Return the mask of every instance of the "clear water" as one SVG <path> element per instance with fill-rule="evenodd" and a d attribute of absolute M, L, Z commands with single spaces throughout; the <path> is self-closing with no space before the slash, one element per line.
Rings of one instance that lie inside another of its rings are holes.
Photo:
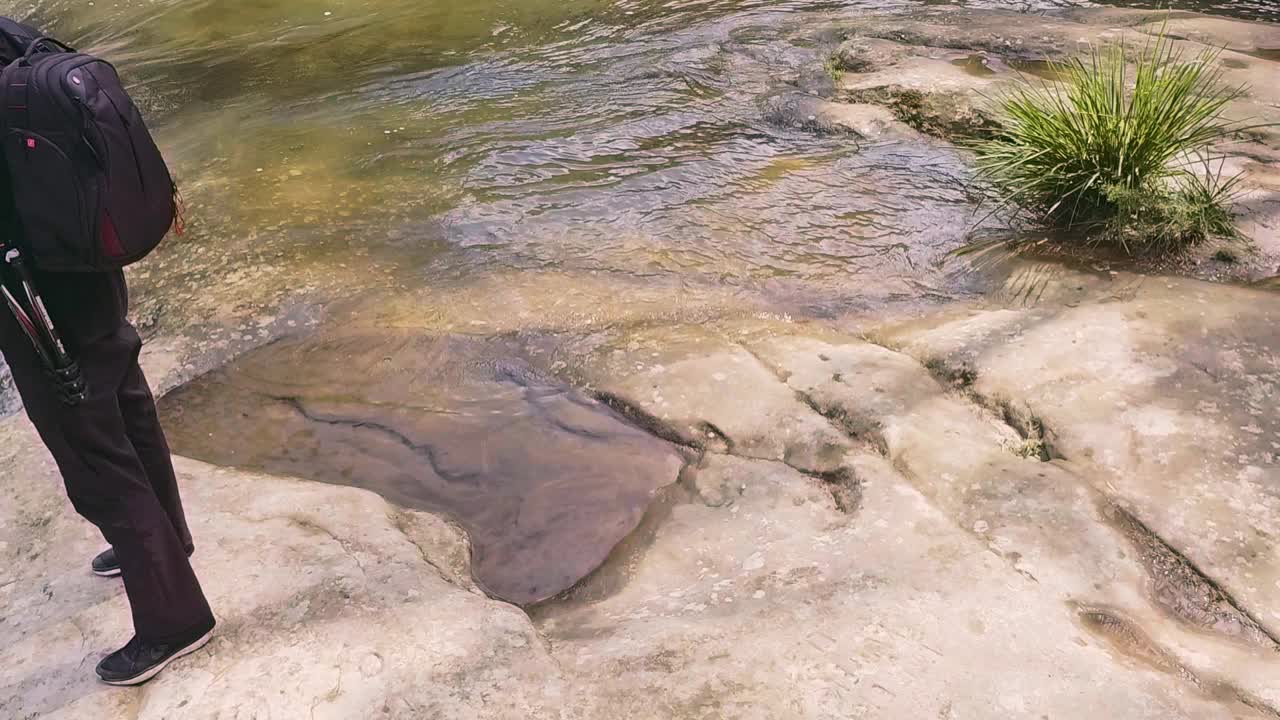
<path fill-rule="evenodd" d="M 117 62 L 133 85 L 184 188 L 192 232 L 172 242 L 137 278 L 142 300 L 163 297 L 178 326 L 225 312 L 228 294 L 255 306 L 303 288 L 330 295 L 356 289 L 464 282 L 499 268 L 613 272 L 743 288 L 790 287 L 837 306 L 947 292 L 937 260 L 963 241 L 974 220 L 963 163 L 950 148 L 926 142 L 861 144 L 772 126 L 763 120 L 762 105 L 813 65 L 812 30 L 831 17 L 911 4 L 889 0 L 44 0 L 7 9 Z M 1191 4 L 1263 18 L 1276 12 L 1275 1 Z M 1036 11 L 1062 5 L 1056 0 L 981 4 Z"/>
<path fill-rule="evenodd" d="M 29 16 L 70 41 L 116 60 L 133 85 L 186 192 L 192 232 L 172 242 L 138 279 L 145 297 L 167 297 L 177 325 L 218 314 L 228 290 L 253 305 L 300 287 L 334 293 L 357 288 L 462 282 L 498 268 L 617 272 L 747 288 L 795 286 L 831 304 L 868 303 L 946 291 L 936 261 L 963 241 L 974 220 L 963 161 L 945 146 L 923 142 L 864 145 L 771 126 L 763 120 L 762 105 L 813 63 L 815 50 L 790 41 L 834 16 L 908 5 L 894 0 L 465 0 L 46 0 L 32 4 Z M 1250 12 L 1267 14 L 1270 4 L 1254 0 Z"/>
<path fill-rule="evenodd" d="M 773 0 L 558 0 L 445 2 L 412 0 L 168 0 L 92 3 L 55 1 L 37 3 L 34 17 L 74 43 L 109 56 L 127 73 L 184 188 L 192 232 L 170 243 L 137 280 L 142 296 L 168 296 L 170 314 L 191 310 L 189 321 L 217 311 L 206 295 L 231 287 L 255 303 L 281 287 L 340 289 L 462 282 L 498 268 L 611 272 L 731 286 L 796 285 L 837 304 L 938 291 L 935 260 L 962 241 L 972 221 L 962 160 L 948 147 L 927 143 L 865 145 L 772 126 L 763 119 L 762 104 L 812 65 L 817 49 L 785 42 L 830 17 L 893 2 L 789 2 Z"/>

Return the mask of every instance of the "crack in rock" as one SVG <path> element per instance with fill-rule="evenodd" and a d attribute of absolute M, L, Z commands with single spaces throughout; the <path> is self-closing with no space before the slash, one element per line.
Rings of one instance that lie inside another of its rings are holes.
<path fill-rule="evenodd" d="M 306 532 L 327 536 L 337 544 L 344 554 L 348 556 L 356 565 L 367 584 L 369 579 L 363 563 L 351 548 L 348 542 L 329 529 L 308 519 L 296 516 L 287 516 L 286 518 L 290 523 Z"/>
<path fill-rule="evenodd" d="M 310 411 L 300 398 L 291 396 L 267 396 L 292 408 L 307 420 L 319 423 L 373 431 L 391 438 L 424 459 L 436 475 L 447 482 L 454 483 L 466 483 L 474 480 L 474 473 L 452 473 L 442 468 L 434 448 L 429 445 L 415 442 L 393 427 L 373 421 L 320 414 Z"/>
<path fill-rule="evenodd" d="M 821 404 L 809 394 L 793 388 L 796 400 L 802 403 L 815 413 L 823 418 L 849 438 L 856 441 L 878 439 L 881 428 L 877 423 L 860 423 L 850 416 L 844 409 L 837 406 L 826 406 Z"/>
<path fill-rule="evenodd" d="M 1071 603 L 1081 625 L 1093 635 L 1103 640 L 1123 655 L 1159 671 L 1175 676 L 1192 685 L 1205 695 L 1220 702 L 1238 702 L 1258 712 L 1273 718 L 1280 718 L 1280 711 L 1264 700 L 1226 681 L 1203 677 L 1182 663 L 1143 632 L 1136 623 L 1116 611 L 1109 608 Z"/>
<path fill-rule="evenodd" d="M 1241 637 L 1270 650 L 1280 652 L 1280 642 L 1224 589 L 1205 574 L 1183 554 L 1176 550 L 1129 511 L 1108 500 L 1100 508 L 1102 516 L 1132 544 L 1152 583 L 1151 592 L 1157 604 L 1178 619 L 1195 627 L 1210 630 L 1232 637 Z"/>
<path fill-rule="evenodd" d="M 1156 604 L 1174 617 L 1194 627 L 1244 639 L 1271 650 L 1280 652 L 1280 639 L 1269 631 L 1226 591 L 1131 513 L 1118 505 L 1104 493 L 1098 492 L 1101 513 L 1137 550 L 1141 564 L 1151 580 L 1151 594 Z M 1004 422 L 1024 439 L 1025 448 L 1039 450 L 1036 454 L 1041 461 L 1065 459 L 1049 439 L 1053 434 L 1029 406 L 1007 399 L 984 395 L 976 390 L 977 371 L 967 363 L 954 364 L 941 357 L 934 357 L 922 363 L 941 382 L 952 382 L 974 403 L 998 413 Z M 899 349 L 881 345 L 892 351 L 902 353 Z"/>
<path fill-rule="evenodd" d="M 600 390 L 592 392 L 594 398 L 638 428 L 658 438 L 679 446 L 700 451 L 705 449 L 704 445 L 695 438 L 689 438 L 676 426 L 652 414 L 636 403 L 616 393 Z"/>
<path fill-rule="evenodd" d="M 796 400 L 824 419 L 852 441 L 871 443 L 880 454 L 887 455 L 888 450 L 882 435 L 882 428 L 878 422 L 869 421 L 861 422 L 852 417 L 841 407 L 822 404 L 810 394 L 796 388 L 790 384 L 790 373 L 771 363 L 752 347 L 742 343 L 736 344 L 758 362 L 762 367 L 775 376 L 780 383 L 791 389 Z M 843 378 L 835 377 L 835 382 L 843 382 Z"/>
<path fill-rule="evenodd" d="M 952 364 L 942 357 L 931 357 L 922 363 L 926 370 L 937 380 L 944 385 L 964 390 L 971 388 L 977 381 L 977 371 L 969 363 Z M 890 351 L 909 356 L 900 349 L 883 343 L 874 343 Z"/>
<path fill-rule="evenodd" d="M 1053 433 L 1047 429 L 1042 419 L 1027 406 L 1006 398 L 984 395 L 976 390 L 978 371 L 967 361 L 953 362 L 942 356 L 933 356 L 921 363 L 940 384 L 951 387 L 969 399 L 972 403 L 993 413 L 1022 439 L 1023 445 L 1010 448 L 1017 455 L 1046 462 L 1057 459 L 1065 459 L 1057 450 L 1051 439 Z M 901 350 L 881 343 L 874 343 L 891 351 L 909 356 Z"/>
<path fill-rule="evenodd" d="M 1018 405 L 1007 399 L 984 396 L 974 392 L 973 396 L 979 403 L 998 413 L 1004 423 L 1015 431 L 1023 439 L 1023 445 L 1014 451 L 1021 456 L 1038 459 L 1044 463 L 1056 459 L 1064 459 L 1049 439 L 1051 433 L 1047 430 L 1043 420 L 1032 412 L 1029 407 Z"/>
<path fill-rule="evenodd" d="M 416 548 L 423 562 L 434 570 L 443 581 L 453 586 L 466 590 L 471 590 L 452 573 L 447 572 L 435 561 L 413 535 L 409 528 L 408 511 L 398 510 L 389 514 L 389 518 L 396 529 L 412 545 Z M 458 528 L 458 532 L 465 544 L 469 545 L 469 539 L 464 529 Z M 466 555 L 470 555 L 468 547 Z"/>
<path fill-rule="evenodd" d="M 707 438 L 707 446 L 708 451 L 715 451 L 730 455 L 734 454 L 735 448 L 735 443 L 726 433 L 717 426 L 709 421 L 704 420 L 697 425 L 701 431 Z M 713 442 L 720 447 L 713 448 L 709 447 Z"/>
<path fill-rule="evenodd" d="M 795 471 L 821 482 L 830 493 L 837 508 L 844 514 L 855 514 L 862 504 L 863 485 L 852 469 L 844 466 L 829 470 L 817 470 L 797 463 L 785 457 L 781 459 L 739 451 L 740 444 L 710 420 L 699 420 L 695 425 L 703 439 L 698 437 L 691 438 L 673 424 L 655 416 L 635 402 L 619 394 L 607 391 L 596 391 L 594 395 L 597 400 L 645 431 L 659 438 L 703 454 L 714 454 L 759 461 L 778 462 Z M 823 412 L 812 398 L 800 391 L 794 391 L 796 399 L 850 438 L 856 440 L 863 439 L 865 431 L 855 431 L 849 418 L 833 412 Z M 742 347 L 785 386 L 787 381 L 773 368 L 749 348 Z M 697 465 L 695 460 L 685 466 Z M 695 488 L 694 495 L 700 497 Z"/>
<path fill-rule="evenodd" d="M 1133 515 L 1117 505 L 1081 477 L 1082 485 L 1095 494 L 1102 506 L 1101 514 L 1137 549 L 1142 567 L 1152 582 L 1151 593 L 1156 605 L 1174 617 L 1194 627 L 1242 639 L 1280 653 L 1280 641 L 1227 592 Z M 1024 439 L 1026 454 L 1014 449 L 1017 454 L 1034 457 L 1045 462 L 1063 458 L 1048 439 L 1052 434 L 1029 406 L 1019 405 L 1010 400 L 985 396 L 974 389 L 978 372 L 966 364 L 955 366 L 940 357 L 922 363 L 940 384 L 955 386 L 969 402 L 997 413 L 1006 425 Z M 840 426 L 838 420 L 848 416 L 841 408 L 828 409 L 806 393 L 796 390 L 797 396 L 818 413 Z M 895 469 L 909 478 L 912 472 L 902 462 L 894 461 Z M 881 433 L 875 433 L 883 454 L 888 455 L 886 441 Z M 912 357 L 900 349 L 869 341 L 899 355 Z M 1014 570 L 1033 581 L 1037 579 L 1014 564 Z M 758 355 L 747 348 L 766 368 L 771 366 Z"/>

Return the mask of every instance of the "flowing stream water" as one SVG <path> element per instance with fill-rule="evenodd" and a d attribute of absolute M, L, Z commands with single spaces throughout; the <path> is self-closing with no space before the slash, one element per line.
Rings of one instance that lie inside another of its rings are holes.
<path fill-rule="evenodd" d="M 961 241 L 972 220 L 963 164 L 949 148 L 926 143 L 865 146 L 772 126 L 763 119 L 762 104 L 813 58 L 802 49 L 777 45 L 777 39 L 833 14 L 895 6 L 891 1 L 609 0 L 422 2 L 415 0 L 161 0 L 154 2 L 55 2 L 37 3 L 35 17 L 69 39 L 113 58 L 133 82 L 185 192 L 192 232 L 170 244 L 143 284 L 170 295 L 217 287 L 229 272 L 259 272 L 248 294 L 297 281 L 305 269 L 349 267 L 347 279 L 322 271 L 320 284 L 367 288 L 386 272 L 400 283 L 440 284 L 503 268 L 599 271 L 737 286 L 791 282 L 828 294 L 831 302 L 890 295 L 913 296 L 939 288 L 930 264 Z"/>
<path fill-rule="evenodd" d="M 426 0 L 45 0 L 8 9 L 116 62 L 131 82 L 184 189 L 192 226 L 139 279 L 145 295 L 197 303 L 200 294 L 231 286 L 247 296 L 272 294 L 268 289 L 318 283 L 330 288 L 366 288 L 391 274 L 397 283 L 436 285 L 500 268 L 602 271 L 726 285 L 800 287 L 832 304 L 918 296 L 945 289 L 934 264 L 961 241 L 974 220 L 964 164 L 948 147 L 926 143 L 861 144 L 770 126 L 761 105 L 798 76 L 813 54 L 777 40 L 837 16 L 913 5 L 895 0 Z M 1264 18 L 1277 12 L 1272 0 L 1204 4 Z M 1032 11 L 1059 6 L 1056 0 L 986 4 Z M 251 273 L 253 283 L 227 284 L 234 273 Z"/>

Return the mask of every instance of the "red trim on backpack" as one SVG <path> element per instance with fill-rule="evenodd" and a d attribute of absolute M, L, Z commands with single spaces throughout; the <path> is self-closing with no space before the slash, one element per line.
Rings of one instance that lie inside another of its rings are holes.
<path fill-rule="evenodd" d="M 101 238 L 102 246 L 107 255 L 111 257 L 120 257 L 124 255 L 124 249 L 111 218 L 109 214 L 104 210 L 102 218 L 101 229 Z"/>

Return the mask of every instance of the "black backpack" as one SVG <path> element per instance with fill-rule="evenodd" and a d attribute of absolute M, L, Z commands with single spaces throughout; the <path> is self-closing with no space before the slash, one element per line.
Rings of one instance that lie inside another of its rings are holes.
<path fill-rule="evenodd" d="M 122 85 L 113 66 L 98 58 L 78 52 L 30 27 L 5 18 L 0 20 L 0 144 L 11 187 L 11 208 L 17 227 L 0 230 L 17 234 L 16 243 L 40 270 L 90 272 L 114 270 L 140 260 L 156 247 L 174 223 L 177 212 L 175 184 L 139 112 Z"/>

